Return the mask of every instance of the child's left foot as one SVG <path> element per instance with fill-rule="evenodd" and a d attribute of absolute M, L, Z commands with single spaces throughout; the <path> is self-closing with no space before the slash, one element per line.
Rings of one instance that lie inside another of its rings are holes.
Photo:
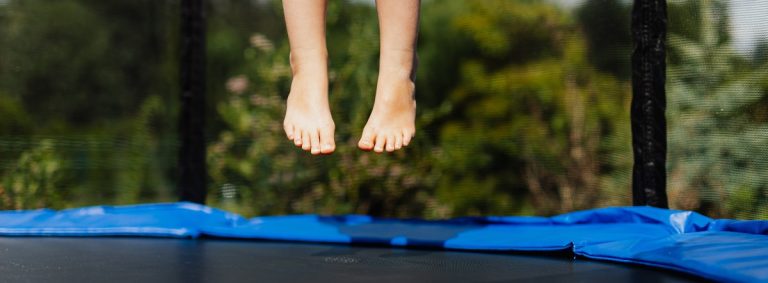
<path fill-rule="evenodd" d="M 412 54 L 407 62 L 397 60 L 383 61 L 380 69 L 374 106 L 371 114 L 363 131 L 362 137 L 358 145 L 360 149 L 368 151 L 372 150 L 379 153 L 384 151 L 392 152 L 408 145 L 415 134 L 415 123 L 416 103 L 414 95 L 415 91 L 415 85 L 413 79 L 413 71 L 415 63 Z"/>

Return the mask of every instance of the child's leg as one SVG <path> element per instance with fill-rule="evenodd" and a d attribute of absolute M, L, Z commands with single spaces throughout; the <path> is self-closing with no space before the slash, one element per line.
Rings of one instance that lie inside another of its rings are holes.
<path fill-rule="evenodd" d="M 376 3 L 379 16 L 381 46 L 378 82 L 374 106 L 368 121 L 363 131 L 362 137 L 358 145 L 363 150 L 386 151 L 391 152 L 408 145 L 415 132 L 415 121 L 416 103 L 414 97 L 415 86 L 414 79 L 416 64 L 416 46 L 420 0 L 378 0 Z"/>
<path fill-rule="evenodd" d="M 331 116 L 328 99 L 327 53 L 325 35 L 325 20 L 326 0 L 283 0 L 284 12 L 291 50 L 290 59 L 293 75 L 293 79 L 289 96 L 287 100 L 287 107 L 284 126 L 288 139 L 293 140 L 295 145 L 314 154 L 327 154 L 333 152 L 335 148 L 334 135 L 335 126 Z"/>

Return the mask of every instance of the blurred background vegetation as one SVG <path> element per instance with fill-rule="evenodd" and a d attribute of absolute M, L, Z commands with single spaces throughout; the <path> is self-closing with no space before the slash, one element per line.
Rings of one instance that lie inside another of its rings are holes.
<path fill-rule="evenodd" d="M 354 147 L 373 103 L 378 59 L 378 29 L 374 7 L 367 1 L 329 0 L 328 19 L 332 112 L 337 125 L 338 152 L 332 156 L 312 157 L 286 142 L 281 126 L 289 84 L 288 49 L 279 1 L 212 0 L 208 2 L 208 125 L 209 204 L 248 215 L 299 213 L 361 213 L 382 216 L 438 218 L 469 215 L 552 214 L 595 207 L 629 205 L 632 158 L 629 117 L 631 37 L 629 1 L 423 0 L 419 49 L 421 61 L 417 79 L 418 119 L 416 140 L 406 151 L 382 155 L 361 152 Z M 179 1 L 127 0 L 0 0 L 0 209 L 62 208 L 86 205 L 175 201 L 178 93 Z M 670 1 L 670 30 L 668 84 L 668 118 L 670 135 L 669 188 L 671 204 L 676 208 L 696 210 L 717 217 L 768 218 L 768 44 L 761 43 L 746 51 L 733 49 L 727 0 Z"/>

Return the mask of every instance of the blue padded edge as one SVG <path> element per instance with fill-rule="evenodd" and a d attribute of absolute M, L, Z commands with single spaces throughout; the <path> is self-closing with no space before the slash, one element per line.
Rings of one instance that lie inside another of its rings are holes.
<path fill-rule="evenodd" d="M 714 220 L 694 212 L 641 207 L 616 207 L 581 211 L 550 217 L 516 217 L 504 216 L 468 217 L 436 221 L 375 218 L 362 215 L 330 216 L 309 215 L 269 216 L 246 219 L 236 214 L 192 203 L 173 203 L 124 206 L 98 206 L 56 211 L 47 209 L 20 211 L 0 211 L 0 236 L 135 236 L 196 238 L 202 236 L 233 238 L 316 242 L 350 244 L 357 243 L 395 246 L 486 251 L 546 251 L 571 250 L 577 255 L 597 259 L 646 265 L 680 271 L 719 281 L 748 282 L 768 282 L 768 221 Z"/>
<path fill-rule="evenodd" d="M 747 282 L 761 282 L 768 281 L 768 236 L 763 235 L 729 232 L 708 231 L 694 233 L 673 235 L 648 241 L 644 240 L 632 239 L 576 248 L 575 253 L 591 258 L 632 263 L 636 263 L 681 271 L 720 281 Z"/>
<path fill-rule="evenodd" d="M 149 204 L 122 206 L 95 206 L 57 211 L 46 209 L 22 211 L 0 211 L 0 235 L 9 236 L 140 236 L 163 237 L 198 237 L 202 227 L 230 226 L 236 226 L 248 221 L 239 215 L 192 203 L 181 202 L 179 203 Z"/>

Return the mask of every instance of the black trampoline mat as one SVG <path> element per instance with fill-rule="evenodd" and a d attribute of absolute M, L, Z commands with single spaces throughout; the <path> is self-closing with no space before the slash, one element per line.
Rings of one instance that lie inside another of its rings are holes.
<path fill-rule="evenodd" d="M 418 282 L 696 282 L 698 278 L 651 268 L 594 261 L 581 258 L 573 259 L 566 255 L 541 255 L 400 249 L 396 248 L 212 239 L 112 238 L 54 238 L 0 237 L 0 282 L 131 282 L 135 283 L 158 282 Z"/>

